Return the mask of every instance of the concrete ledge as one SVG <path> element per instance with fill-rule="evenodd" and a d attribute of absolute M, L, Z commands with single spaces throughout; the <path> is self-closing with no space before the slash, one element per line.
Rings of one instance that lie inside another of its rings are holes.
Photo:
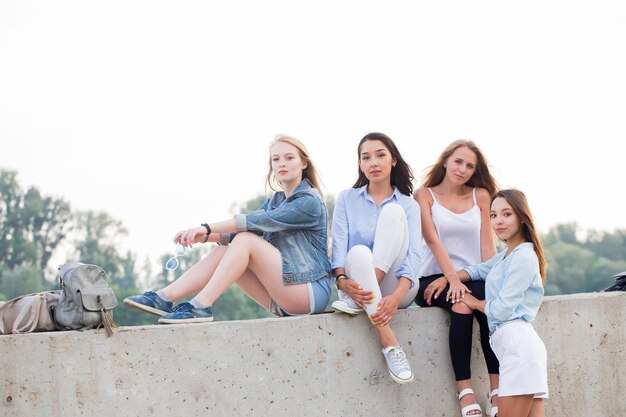
<path fill-rule="evenodd" d="M 365 316 L 351 317 L 337 313 L 314 316 L 184 325 L 130 327 L 122 328 L 108 340 L 100 331 L 47 333 L 0 336 L 0 416 L 251 416 L 459 416 L 448 350 L 448 316 L 439 309 L 413 307 L 398 313 L 393 325 L 404 346 L 416 375 L 416 382 L 402 386 L 392 382 L 387 373 L 374 331 Z M 550 396 L 545 408 L 548 416 L 614 417 L 623 415 L 626 384 L 626 293 L 598 293 L 545 298 L 535 326 L 548 348 Z M 474 384 L 482 406 L 486 403 L 488 384 L 479 342 L 474 342 L 472 367 Z"/>

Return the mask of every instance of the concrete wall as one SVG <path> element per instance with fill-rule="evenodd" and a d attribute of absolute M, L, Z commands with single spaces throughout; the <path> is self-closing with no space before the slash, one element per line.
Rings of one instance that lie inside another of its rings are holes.
<path fill-rule="evenodd" d="M 0 416 L 292 416 L 460 416 L 448 353 L 447 341 L 448 316 L 438 308 L 410 308 L 399 313 L 392 323 L 404 345 L 417 379 L 409 385 L 397 385 L 388 376 L 375 334 L 365 316 L 351 317 L 337 313 L 315 316 L 185 325 L 130 327 L 120 329 L 108 340 L 101 331 L 63 332 L 0 336 Z M 550 399 L 546 405 L 547 416 L 589 417 L 622 416 L 626 414 L 626 292 L 546 297 L 534 326 L 548 348 Z M 472 362 L 475 389 L 484 406 L 488 386 L 479 343 L 475 343 Z"/>

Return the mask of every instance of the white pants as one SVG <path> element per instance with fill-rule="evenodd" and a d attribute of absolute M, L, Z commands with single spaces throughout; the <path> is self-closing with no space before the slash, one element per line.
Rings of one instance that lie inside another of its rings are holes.
<path fill-rule="evenodd" d="M 403 208 L 399 204 L 389 203 L 381 211 L 377 223 L 372 251 L 364 245 L 357 245 L 351 248 L 347 254 L 345 268 L 347 276 L 357 282 L 365 290 L 374 292 L 375 298 L 371 304 L 366 304 L 367 314 L 371 316 L 377 312 L 377 307 L 382 297 L 392 294 L 398 284 L 398 279 L 395 274 L 397 270 L 404 261 L 407 255 L 409 244 L 408 222 Z M 418 290 L 418 285 L 413 285 L 400 303 L 399 308 L 406 308 L 413 302 Z M 375 267 L 387 273 L 379 286 L 376 278 Z"/>

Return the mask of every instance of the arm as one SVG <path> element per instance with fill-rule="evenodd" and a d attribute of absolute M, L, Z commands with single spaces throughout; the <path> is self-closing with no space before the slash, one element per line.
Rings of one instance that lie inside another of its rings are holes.
<path fill-rule="evenodd" d="M 282 204 L 277 208 L 272 210 L 260 209 L 247 214 L 239 214 L 235 215 L 237 230 L 241 232 L 246 231 L 273 232 L 287 230 L 310 229 L 318 226 L 324 207 L 322 202 L 318 196 L 308 192 L 303 192 L 293 196 Z"/>
<path fill-rule="evenodd" d="M 483 188 L 478 188 L 476 191 L 478 205 L 480 209 L 481 215 L 480 243 L 481 245 L 481 259 L 483 262 L 491 258 L 496 255 L 496 251 L 490 219 L 490 196 L 488 191 Z"/>
<path fill-rule="evenodd" d="M 454 268 L 447 252 L 440 240 L 432 218 L 432 208 L 433 200 L 427 188 L 421 187 L 415 193 L 414 197 L 420 206 L 422 231 L 425 242 L 433 254 L 446 279 L 451 285 L 445 298 L 462 298 L 466 292 L 471 292 L 461 282 Z M 445 289 L 446 283 L 443 279 L 439 279 L 430 284 L 423 296 L 429 305 L 432 301 L 432 297 L 437 298 L 441 292 Z"/>
<path fill-rule="evenodd" d="M 345 193 L 340 193 L 336 201 L 333 217 L 331 230 L 332 242 L 332 262 L 331 267 L 335 276 L 346 275 L 345 264 L 348 248 L 348 243 L 349 229 L 346 210 Z M 372 293 L 364 291 L 357 282 L 346 276 L 347 279 L 340 279 L 336 281 L 337 288 L 350 296 L 358 305 L 362 307 L 372 299 Z"/>
<path fill-rule="evenodd" d="M 452 264 L 448 254 L 445 248 L 439 239 L 437 231 L 432 218 L 431 210 L 433 202 L 431 195 L 426 188 L 422 187 L 415 192 L 414 197 L 419 204 L 421 216 L 421 227 L 424 240 L 433 254 L 445 277 L 457 274 Z"/>
<path fill-rule="evenodd" d="M 504 271 L 504 277 L 502 277 L 502 285 L 494 299 L 487 300 L 484 311 L 488 317 L 492 317 L 499 321 L 505 321 L 510 318 L 524 299 L 524 294 L 530 286 L 535 275 L 538 274 L 538 266 L 535 253 L 531 251 L 518 251 L 511 254 Z"/>
<path fill-rule="evenodd" d="M 177 232 L 173 239 L 175 243 L 179 243 L 184 246 L 189 246 L 194 243 L 204 243 L 208 242 L 226 244 L 230 242 L 237 231 L 237 227 L 235 219 L 230 219 L 222 221 L 211 223 L 209 225 L 211 232 L 207 239 L 207 231 L 204 226 L 200 226 Z M 270 199 L 266 199 L 266 201 L 262 204 L 258 210 L 266 210 Z"/>

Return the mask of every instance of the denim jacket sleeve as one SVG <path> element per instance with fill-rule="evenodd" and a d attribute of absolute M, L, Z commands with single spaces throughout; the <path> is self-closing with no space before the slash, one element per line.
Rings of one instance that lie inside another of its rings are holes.
<path fill-rule="evenodd" d="M 344 268 L 348 249 L 348 224 L 346 214 L 345 192 L 339 194 L 335 204 L 333 215 L 331 231 L 332 241 L 332 260 L 331 269 Z"/>
<path fill-rule="evenodd" d="M 504 265 L 504 276 L 502 277 L 502 285 L 495 298 L 487 301 L 485 308 L 485 316 L 493 318 L 500 322 L 508 320 L 513 314 L 524 299 L 525 293 L 531 285 L 533 279 L 538 272 L 537 261 L 534 251 L 514 251 L 509 257 L 508 262 Z"/>
<path fill-rule="evenodd" d="M 409 233 L 409 244 L 407 256 L 402 264 L 396 272 L 397 278 L 404 277 L 409 279 L 412 283 L 411 288 L 414 285 L 419 285 L 418 281 L 419 277 L 419 272 L 421 264 L 422 233 L 421 224 L 421 219 L 419 205 L 413 200 L 413 204 L 408 204 L 405 209 L 405 213 L 407 218 Z"/>
<path fill-rule="evenodd" d="M 472 280 L 485 280 L 487 276 L 495 264 L 503 257 L 506 252 L 506 248 L 505 250 L 496 255 L 490 259 L 480 264 L 472 265 L 465 267 L 464 269 L 469 275 Z"/>
<path fill-rule="evenodd" d="M 220 238 L 219 244 L 222 245 L 228 245 L 233 240 L 237 233 L 221 233 Z M 270 199 L 271 198 L 267 198 L 257 210 L 266 210 L 268 206 Z"/>
<path fill-rule="evenodd" d="M 279 206 L 274 209 L 267 210 L 268 206 L 247 214 L 239 214 L 235 216 L 238 231 L 273 232 L 286 230 L 309 229 L 318 226 L 320 218 L 324 209 L 323 204 L 320 199 L 310 192 L 303 191 L 295 193 L 288 198 Z"/>

